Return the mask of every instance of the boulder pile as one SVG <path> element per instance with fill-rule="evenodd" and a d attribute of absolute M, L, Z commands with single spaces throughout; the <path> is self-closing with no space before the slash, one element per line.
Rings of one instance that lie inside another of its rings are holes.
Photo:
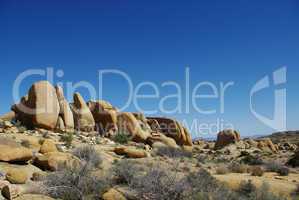
<path fill-rule="evenodd" d="M 59 86 L 54 87 L 48 81 L 41 81 L 33 84 L 29 90 L 28 95 L 24 96 L 18 104 L 12 106 L 11 111 L 0 118 L 7 120 L 18 121 L 24 126 L 30 129 L 40 128 L 53 131 L 66 132 L 72 132 L 75 130 L 83 132 L 92 132 L 96 131 L 100 134 L 107 137 L 112 137 L 119 133 L 127 135 L 132 141 L 136 142 L 151 143 L 159 142 L 165 145 L 177 146 L 192 146 L 192 140 L 189 131 L 180 123 L 176 120 L 167 118 L 156 117 L 152 118 L 147 118 L 141 113 L 136 113 L 120 112 L 108 102 L 102 100 L 85 102 L 82 96 L 78 93 L 73 94 L 73 103 L 68 103 L 63 94 L 63 89 Z"/>

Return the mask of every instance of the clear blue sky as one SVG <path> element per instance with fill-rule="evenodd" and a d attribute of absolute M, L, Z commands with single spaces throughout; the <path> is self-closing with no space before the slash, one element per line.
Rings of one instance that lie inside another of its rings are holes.
<path fill-rule="evenodd" d="M 55 78 L 54 83 L 70 81 L 75 83 L 79 81 L 88 81 L 97 87 L 98 81 L 98 69 L 118 69 L 124 71 L 132 78 L 134 85 L 144 81 L 150 81 L 159 85 L 161 98 L 173 92 L 174 88 L 161 87 L 161 83 L 171 80 L 184 86 L 184 71 L 186 66 L 190 67 L 191 87 L 202 81 L 209 81 L 217 85 L 221 82 L 234 81 L 234 86 L 227 90 L 225 101 L 225 112 L 208 115 L 199 114 L 193 109 L 188 113 L 170 115 L 182 120 L 198 119 L 202 122 L 213 122 L 220 118 L 232 124 L 244 135 L 252 135 L 270 133 L 274 131 L 255 118 L 249 110 L 249 92 L 253 85 L 264 76 L 283 66 L 287 66 L 287 126 L 289 130 L 299 129 L 299 4 L 297 0 L 235 0 L 153 1 L 104 0 L 92 1 L 66 1 L 0 0 L 0 68 L 2 72 L 0 88 L 0 113 L 8 112 L 12 101 L 12 87 L 17 75 L 28 69 L 44 69 L 52 66 L 55 71 L 59 69 L 64 71 L 64 78 Z M 103 96 L 116 106 L 121 106 L 126 101 L 127 85 L 120 77 L 107 77 L 104 81 Z M 273 104 L 273 90 L 269 89 L 258 97 L 255 102 L 259 111 L 271 115 Z M 24 95 L 33 82 L 45 78 L 36 76 L 27 79 L 22 83 L 21 92 Z M 158 100 L 145 100 L 139 104 L 146 108 L 157 107 Z M 213 99 L 203 103 L 207 108 L 218 108 L 218 101 Z M 177 101 L 171 99 L 166 106 L 172 108 Z M 82 93 L 86 99 L 90 98 L 82 88 Z M 136 111 L 135 107 L 131 105 L 127 111 Z M 144 93 L 151 94 L 150 89 Z M 164 112 L 157 115 L 166 115 Z"/>

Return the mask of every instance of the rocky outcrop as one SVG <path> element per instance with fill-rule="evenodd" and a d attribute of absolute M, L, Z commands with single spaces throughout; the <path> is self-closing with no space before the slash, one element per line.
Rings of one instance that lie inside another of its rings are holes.
<path fill-rule="evenodd" d="M 258 148 L 264 151 L 270 151 L 276 153 L 277 153 L 279 149 L 278 150 L 278 146 L 274 145 L 271 140 L 272 139 L 266 138 L 265 139 L 259 140 L 257 145 L 257 149 Z"/>
<path fill-rule="evenodd" d="M 64 96 L 63 89 L 59 86 L 57 86 L 55 87 L 60 107 L 59 115 L 63 121 L 63 124 L 60 122 L 57 127 L 61 130 L 61 129 L 65 129 L 61 131 L 65 131 L 70 132 L 74 129 L 74 117 L 68 102 L 67 101 Z"/>
<path fill-rule="evenodd" d="M 143 130 L 138 121 L 134 116 L 132 113 L 122 112 L 124 113 L 118 113 L 117 117 L 117 121 L 118 131 L 123 134 L 127 134 L 131 139 L 132 141 L 139 142 L 145 142 L 150 135 L 150 132 L 145 130 Z"/>
<path fill-rule="evenodd" d="M 217 138 L 216 144 L 215 145 L 215 149 L 220 149 L 230 144 L 232 144 L 240 141 L 240 135 L 237 131 L 228 129 L 230 130 L 224 130 L 218 133 Z"/>
<path fill-rule="evenodd" d="M 93 131 L 95 126 L 95 121 L 91 112 L 89 108 L 86 103 L 82 97 L 79 93 L 75 93 L 73 99 L 74 99 L 74 103 L 71 107 L 73 112 L 75 127 L 77 130 L 86 131 Z"/>
<path fill-rule="evenodd" d="M 152 118 L 153 117 L 147 119 L 150 121 L 150 126 L 152 126 L 154 125 L 152 124 L 157 122 L 159 124 L 159 128 L 158 132 L 160 132 L 164 134 L 168 137 L 170 137 L 174 139 L 178 145 L 182 146 L 184 145 L 188 146 L 192 146 L 192 141 L 191 136 L 188 130 L 184 127 L 177 121 L 172 119 L 166 118 L 160 118 L 158 117 Z M 157 124 L 156 123 L 155 126 L 157 130 L 158 128 Z"/>
<path fill-rule="evenodd" d="M 25 184 L 28 179 L 28 173 L 27 175 L 26 171 L 14 168 L 12 168 L 8 170 L 6 174 L 6 181 L 7 179 L 10 183 L 15 184 Z"/>
<path fill-rule="evenodd" d="M 55 129 L 58 118 L 59 112 L 60 109 L 58 100 L 55 89 L 48 81 L 41 81 L 32 85 L 29 91 L 28 96 L 28 100 L 25 104 L 31 109 L 31 113 L 25 113 L 28 114 L 31 118 L 33 126 L 37 128 L 43 128 L 52 130 Z"/>
<path fill-rule="evenodd" d="M 91 101 L 87 103 L 88 106 L 94 118 L 96 125 L 96 130 L 102 135 L 109 137 L 115 134 L 117 130 L 117 109 L 113 107 L 110 103 L 102 100 L 100 100 L 95 102 Z"/>
<path fill-rule="evenodd" d="M 148 137 L 147 142 L 148 143 L 152 145 L 150 146 L 157 147 L 164 146 L 168 146 L 174 148 L 179 148 L 179 147 L 176 143 L 176 141 L 172 138 L 168 137 L 161 133 L 153 133 Z"/>

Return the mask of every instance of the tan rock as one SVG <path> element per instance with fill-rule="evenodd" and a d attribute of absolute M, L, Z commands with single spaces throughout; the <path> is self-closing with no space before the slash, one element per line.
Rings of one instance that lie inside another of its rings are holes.
<path fill-rule="evenodd" d="M 119 155 L 124 155 L 129 158 L 143 158 L 148 157 L 148 155 L 146 151 L 144 150 L 131 147 L 116 147 L 114 150 L 115 153 Z"/>
<path fill-rule="evenodd" d="M 31 159 L 32 159 L 33 155 L 32 151 L 30 149 L 23 147 L 19 144 L 11 140 L 3 138 L 1 138 L 0 141 L 0 161 L 9 162 L 26 162 Z"/>
<path fill-rule="evenodd" d="M 28 96 L 28 102 L 25 102 L 27 106 L 32 109 L 32 113 L 27 113 L 25 114 L 30 114 L 32 120 L 33 126 L 39 128 L 43 128 L 52 130 L 55 129 L 58 118 L 59 112 L 60 109 L 58 100 L 55 89 L 48 81 L 41 81 L 32 85 L 29 91 Z"/>
<path fill-rule="evenodd" d="M 149 120 L 147 121 L 154 122 L 158 122 L 159 126 L 159 128 L 158 132 L 160 132 L 164 134 L 168 137 L 170 137 L 174 139 L 178 145 L 182 146 L 184 145 L 189 146 L 193 146 L 191 136 L 188 130 L 180 123 L 176 120 L 168 118 L 156 117 L 151 117 L 147 119 Z"/>
<path fill-rule="evenodd" d="M 24 184 L 26 183 L 28 179 L 28 175 L 25 171 L 18 169 L 11 168 L 6 174 L 6 178 L 10 183 L 15 184 Z"/>
<path fill-rule="evenodd" d="M 58 152 L 56 145 L 53 140 L 49 139 L 48 139 L 44 140 L 44 141 L 40 149 L 40 153 L 44 154 L 52 152 Z"/>
<path fill-rule="evenodd" d="M 117 109 L 113 107 L 110 103 L 102 100 L 98 100 L 100 101 L 92 102 L 93 101 L 88 102 L 88 106 L 94 118 L 96 125 L 96 127 L 97 131 L 104 135 L 108 137 L 114 135 L 117 129 L 117 123 L 116 125 L 117 119 Z"/>
<path fill-rule="evenodd" d="M 61 119 L 63 118 L 59 116 L 58 119 L 56 126 L 56 128 L 55 129 L 59 132 L 65 132 L 66 131 L 63 119 Z"/>
<path fill-rule="evenodd" d="M 161 143 L 167 146 L 174 148 L 179 148 L 179 147 L 176 142 L 173 138 L 168 137 L 161 133 L 152 133 L 148 138 L 148 143 L 150 143 L 153 147 L 159 145 Z M 159 143 L 157 144 L 154 143 Z"/>
<path fill-rule="evenodd" d="M 64 96 L 63 89 L 59 86 L 57 86 L 55 87 L 59 103 L 60 107 L 60 112 L 59 112 L 62 119 L 64 123 L 65 130 L 68 131 L 72 131 L 74 128 L 74 118 L 73 113 L 68 102 L 67 101 Z"/>
<path fill-rule="evenodd" d="M 145 142 L 150 135 L 150 132 L 142 129 L 139 122 L 138 121 L 134 116 L 132 113 L 122 112 L 124 113 L 118 113 L 117 117 L 117 121 L 118 131 L 128 135 L 130 138 L 131 136 L 131 140 L 135 142 Z"/>
<path fill-rule="evenodd" d="M 36 194 L 23 194 L 25 195 L 21 195 L 21 196 L 16 198 L 15 200 L 55 200 L 52 198 L 44 195 Z"/>
<path fill-rule="evenodd" d="M 112 188 L 113 189 L 108 190 L 107 192 L 103 194 L 102 199 L 105 200 L 126 200 L 126 199 L 121 193 L 116 190 Z"/>
<path fill-rule="evenodd" d="M 217 140 L 215 145 L 215 149 L 220 149 L 230 144 L 235 143 L 240 141 L 240 135 L 237 131 L 228 129 L 229 130 L 224 130 L 218 133 Z"/>
<path fill-rule="evenodd" d="M 75 93 L 74 96 L 74 103 L 72 107 L 71 107 L 73 112 L 75 125 L 76 129 L 83 131 L 90 131 L 94 130 L 95 124 L 95 122 L 92 114 L 89 108 L 82 97 L 79 93 Z"/>
<path fill-rule="evenodd" d="M 71 154 L 67 153 L 57 152 L 52 152 L 41 155 L 40 155 L 35 158 L 33 164 L 43 170 L 57 171 L 58 169 L 66 167 L 71 167 L 80 165 L 80 160 Z"/>
<path fill-rule="evenodd" d="M 274 145 L 271 140 L 272 139 L 266 138 L 264 139 L 263 139 L 259 141 L 258 142 L 257 147 L 262 150 L 266 151 L 269 150 L 273 152 L 273 153 L 277 153 L 278 151 L 278 146 Z"/>

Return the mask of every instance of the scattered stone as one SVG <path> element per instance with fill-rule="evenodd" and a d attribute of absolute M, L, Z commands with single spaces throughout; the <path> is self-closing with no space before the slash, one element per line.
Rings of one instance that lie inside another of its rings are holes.
<path fill-rule="evenodd" d="M 103 194 L 102 199 L 105 200 L 126 200 L 126 199 L 121 193 L 116 190 L 112 188 L 113 189 L 108 190 L 107 192 Z"/>
<path fill-rule="evenodd" d="M 27 182 L 28 178 L 28 173 L 27 175 L 26 171 L 14 168 L 11 168 L 6 174 L 6 179 L 12 184 L 25 184 Z"/>
<path fill-rule="evenodd" d="M 48 139 L 44 140 L 44 141 L 40 149 L 40 153 L 44 154 L 52 152 L 56 152 L 58 151 L 56 145 L 53 140 L 49 139 Z"/>

